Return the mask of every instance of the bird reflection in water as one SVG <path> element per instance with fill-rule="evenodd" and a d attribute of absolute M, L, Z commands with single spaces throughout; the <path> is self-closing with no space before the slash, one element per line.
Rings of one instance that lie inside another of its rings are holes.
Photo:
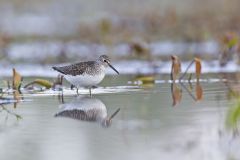
<path fill-rule="evenodd" d="M 87 97 L 76 97 L 73 101 L 60 105 L 60 108 L 62 108 L 62 110 L 56 114 L 55 113 L 55 117 L 65 117 L 83 121 L 95 122 L 99 123 L 102 127 L 108 127 L 111 125 L 112 121 L 112 120 L 117 114 L 120 110 L 120 108 L 119 108 L 110 116 L 108 116 L 107 109 L 104 103 L 100 100 L 95 98 Z"/>

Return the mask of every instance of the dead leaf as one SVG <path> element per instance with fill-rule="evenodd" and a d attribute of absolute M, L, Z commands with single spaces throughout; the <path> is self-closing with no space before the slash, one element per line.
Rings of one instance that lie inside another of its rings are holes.
<path fill-rule="evenodd" d="M 193 59 L 195 60 L 195 69 L 197 80 L 199 80 L 201 73 L 201 59 L 197 58 Z"/>
<path fill-rule="evenodd" d="M 202 87 L 198 81 L 196 84 L 195 93 L 196 91 L 196 100 L 199 101 L 203 99 L 203 91 Z"/>
<path fill-rule="evenodd" d="M 181 71 L 181 63 L 178 57 L 174 55 L 172 55 L 171 58 L 172 62 L 171 75 L 173 81 L 175 81 L 179 75 Z"/>
<path fill-rule="evenodd" d="M 13 77 L 12 88 L 16 90 L 19 90 L 20 87 L 22 82 L 22 78 L 20 74 L 14 69 L 16 68 L 13 68 Z"/>

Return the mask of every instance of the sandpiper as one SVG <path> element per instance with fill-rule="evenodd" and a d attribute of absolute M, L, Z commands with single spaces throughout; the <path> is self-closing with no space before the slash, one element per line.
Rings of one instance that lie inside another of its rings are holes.
<path fill-rule="evenodd" d="M 81 62 L 65 66 L 59 67 L 51 67 L 55 70 L 63 74 L 67 81 L 68 81 L 77 88 L 77 95 L 78 93 L 78 88 L 81 87 L 88 87 L 89 89 L 90 95 L 91 97 L 91 88 L 101 82 L 105 76 L 105 71 L 108 66 L 112 68 L 118 75 L 119 73 L 110 63 L 110 59 L 109 57 L 105 55 L 101 55 L 96 61 L 91 61 Z"/>

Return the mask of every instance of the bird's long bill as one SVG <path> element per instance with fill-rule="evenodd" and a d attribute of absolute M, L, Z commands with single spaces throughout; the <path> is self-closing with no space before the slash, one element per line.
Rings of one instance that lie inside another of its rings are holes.
<path fill-rule="evenodd" d="M 109 63 L 108 62 L 109 67 L 113 69 L 118 75 L 120 73 Z"/>
<path fill-rule="evenodd" d="M 109 120 L 113 119 L 117 114 L 120 110 L 120 108 L 118 108 L 109 118 Z"/>

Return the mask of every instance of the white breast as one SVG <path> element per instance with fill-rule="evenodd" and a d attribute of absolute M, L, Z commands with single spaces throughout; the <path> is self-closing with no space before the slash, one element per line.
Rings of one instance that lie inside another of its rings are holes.
<path fill-rule="evenodd" d="M 100 74 L 95 75 L 91 75 L 87 74 L 74 76 L 70 75 L 66 75 L 64 76 L 68 82 L 69 81 L 72 84 L 77 87 L 88 87 L 96 85 L 102 81 L 105 75 L 105 72 L 101 72 Z"/>

